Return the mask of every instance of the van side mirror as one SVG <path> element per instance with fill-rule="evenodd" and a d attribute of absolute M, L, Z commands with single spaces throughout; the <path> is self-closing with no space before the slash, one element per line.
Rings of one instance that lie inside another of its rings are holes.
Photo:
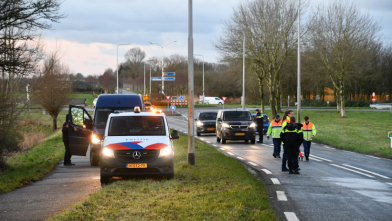
<path fill-rule="evenodd" d="M 171 134 L 171 139 L 179 139 L 179 135 L 177 131 L 178 130 L 173 130 L 173 132 Z"/>
<path fill-rule="evenodd" d="M 222 121 L 221 118 L 217 118 L 217 121 Z"/>

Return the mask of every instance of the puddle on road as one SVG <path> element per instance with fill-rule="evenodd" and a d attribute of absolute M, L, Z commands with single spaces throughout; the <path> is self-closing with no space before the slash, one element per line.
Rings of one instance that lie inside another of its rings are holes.
<path fill-rule="evenodd" d="M 353 191 L 354 191 L 364 196 L 371 198 L 376 201 L 385 203 L 392 204 L 392 187 L 384 183 L 374 180 L 369 179 L 347 178 L 324 178 L 324 180 L 330 181 L 336 184 L 337 185 L 353 189 Z"/>

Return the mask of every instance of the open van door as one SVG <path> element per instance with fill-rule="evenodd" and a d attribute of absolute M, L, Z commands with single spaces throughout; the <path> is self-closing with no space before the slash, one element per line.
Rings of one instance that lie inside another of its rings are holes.
<path fill-rule="evenodd" d="M 92 118 L 84 108 L 80 106 L 69 105 L 69 111 L 70 119 L 68 131 L 70 151 L 72 155 L 85 156 L 91 139 L 92 131 Z"/>

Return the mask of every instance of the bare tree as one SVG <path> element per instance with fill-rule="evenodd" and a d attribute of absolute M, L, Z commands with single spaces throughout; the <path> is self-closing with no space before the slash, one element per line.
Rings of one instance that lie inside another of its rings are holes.
<path fill-rule="evenodd" d="M 109 68 L 110 69 L 106 69 L 103 75 L 99 76 L 98 80 L 100 84 L 103 88 L 106 95 L 109 91 L 109 90 L 114 88 L 115 86 L 116 88 L 116 78 L 115 78 L 113 70 Z"/>
<path fill-rule="evenodd" d="M 314 50 L 317 57 L 321 62 L 327 71 L 334 86 L 338 93 L 338 103 L 337 108 L 340 112 L 341 117 L 346 117 L 345 110 L 345 102 L 344 98 L 345 82 L 346 78 L 352 74 L 354 65 L 366 54 L 368 48 L 377 40 L 376 35 L 379 29 L 379 25 L 367 14 L 362 14 L 354 3 L 345 3 L 336 1 L 327 7 L 319 6 L 316 11 L 314 18 L 310 21 L 308 26 L 309 32 L 309 43 Z"/>
<path fill-rule="evenodd" d="M 138 47 L 134 48 L 132 48 L 126 52 L 124 56 L 126 60 L 126 62 L 122 64 L 123 69 L 121 71 L 122 76 L 127 77 L 134 79 L 143 74 L 143 63 L 146 56 L 146 53 L 143 51 Z"/>
<path fill-rule="evenodd" d="M 264 81 L 268 87 L 270 95 L 269 103 L 271 107 L 272 115 L 275 116 L 280 107 L 278 102 L 280 93 L 279 89 L 282 67 L 288 57 L 293 55 L 297 41 L 295 24 L 298 16 L 297 1 L 293 0 L 255 0 L 244 3 L 234 10 L 233 16 L 230 22 L 226 22 L 224 30 L 225 35 L 219 39 L 219 41 L 215 46 L 222 54 L 225 59 L 234 58 L 241 59 L 243 50 L 242 47 L 244 35 L 246 40 L 246 58 L 252 66 L 257 66 L 257 68 L 252 68 L 258 80 L 261 92 Z"/>
<path fill-rule="evenodd" d="M 60 112 L 65 104 L 70 100 L 72 89 L 72 78 L 68 67 L 60 63 L 60 60 L 58 55 L 58 51 L 51 53 L 47 58 L 44 63 L 43 69 L 33 86 L 34 93 L 33 94 L 33 98 L 40 104 L 45 108 L 48 113 L 52 118 L 53 126 L 52 125 L 53 130 L 57 130 L 57 117 Z"/>

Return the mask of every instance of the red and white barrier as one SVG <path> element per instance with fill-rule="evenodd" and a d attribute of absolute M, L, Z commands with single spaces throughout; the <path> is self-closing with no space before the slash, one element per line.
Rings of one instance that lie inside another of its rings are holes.
<path fill-rule="evenodd" d="M 186 100 L 172 100 L 171 103 L 171 105 L 188 105 L 188 101 Z"/>

